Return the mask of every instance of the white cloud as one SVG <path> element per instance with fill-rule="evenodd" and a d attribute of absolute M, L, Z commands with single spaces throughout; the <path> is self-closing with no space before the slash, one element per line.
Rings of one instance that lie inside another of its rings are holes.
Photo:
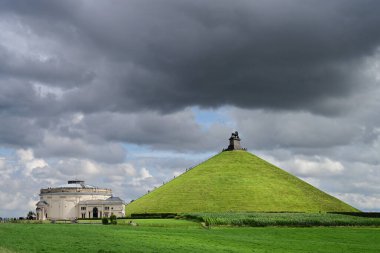
<path fill-rule="evenodd" d="M 42 98 L 44 98 L 50 96 L 55 96 L 56 98 L 60 98 L 62 97 L 64 92 L 63 91 L 61 88 L 57 87 L 53 87 L 39 83 L 35 82 L 34 84 L 33 82 L 33 87 L 36 93 L 36 95 Z"/>
<path fill-rule="evenodd" d="M 83 120 L 84 116 L 82 113 L 76 113 L 72 116 L 72 120 L 71 120 L 73 124 L 78 124 Z"/>
<path fill-rule="evenodd" d="M 314 161 L 299 158 L 295 158 L 293 162 L 294 166 L 294 171 L 302 175 L 320 175 L 326 173 L 330 175 L 333 174 L 339 174 L 343 172 L 344 168 L 342 164 L 340 162 L 331 160 L 330 158 L 316 156 Z"/>
<path fill-rule="evenodd" d="M 103 166 L 101 164 L 91 160 L 86 159 L 82 159 L 72 158 L 73 159 L 69 159 L 59 160 L 59 161 L 55 166 L 59 171 L 61 174 L 66 176 L 67 177 L 93 177 L 98 175 L 102 173 L 104 170 Z"/>
<path fill-rule="evenodd" d="M 144 180 L 144 179 L 151 178 L 152 176 L 149 171 L 150 170 L 145 169 L 147 168 L 142 168 L 140 172 L 141 177 L 140 178 Z"/>
<path fill-rule="evenodd" d="M 16 152 L 20 162 L 25 168 L 24 174 L 25 173 L 26 175 L 30 175 L 34 169 L 48 167 L 48 165 L 46 161 L 42 159 L 38 159 L 34 157 L 33 151 L 30 149 L 21 149 Z"/>
<path fill-rule="evenodd" d="M 144 184 L 146 185 L 143 184 L 147 182 L 145 181 L 152 180 L 153 178 L 153 177 L 147 169 L 143 167 L 140 171 L 139 173 L 139 177 L 134 177 L 130 183 L 130 185 L 137 187 L 149 188 L 148 184 Z"/>
<path fill-rule="evenodd" d="M 299 178 L 306 182 L 314 186 L 315 187 L 319 188 L 320 186 L 320 179 L 311 177 L 301 177 Z"/>
<path fill-rule="evenodd" d="M 21 161 L 30 161 L 34 159 L 33 151 L 29 149 L 24 150 L 22 149 L 17 151 L 17 154 Z"/>
<path fill-rule="evenodd" d="M 5 168 L 5 158 L 4 157 L 0 157 L 0 170 L 4 170 Z"/>
<path fill-rule="evenodd" d="M 270 156 L 264 156 L 264 158 L 277 166 L 297 175 L 307 178 L 314 177 L 322 177 L 341 174 L 344 170 L 344 167 L 341 162 L 332 160 L 332 159 L 325 157 L 315 156 L 309 157 L 299 156 L 289 157 L 285 160 L 278 160 L 274 157 Z"/>
<path fill-rule="evenodd" d="M 336 193 L 332 195 L 334 195 L 340 199 L 356 207 L 361 210 L 368 211 L 379 210 L 380 208 L 380 194 L 367 195 L 355 193 L 347 193 L 343 194 L 339 193 Z"/>
<path fill-rule="evenodd" d="M 20 206 L 24 206 L 28 201 L 26 201 L 26 197 L 23 193 L 19 192 L 0 192 L 0 203 L 2 203 L 2 205 L 1 209 L 8 210 L 16 210 L 20 208 Z"/>
<path fill-rule="evenodd" d="M 124 164 L 119 165 L 119 167 L 122 171 L 125 174 L 130 176 L 134 176 L 136 175 L 136 171 L 135 167 L 131 164 L 124 163 Z"/>
<path fill-rule="evenodd" d="M 27 40 L 25 40 L 25 34 L 29 34 L 30 36 L 30 30 L 27 30 L 26 27 L 21 25 L 20 22 L 14 22 L 17 20 L 9 20 L 2 18 L 0 20 L 0 28 L 2 32 L 0 35 L 0 45 L 6 48 L 14 54 L 18 55 L 18 54 L 22 53 L 23 54 L 27 54 L 30 48 L 28 46 Z"/>
<path fill-rule="evenodd" d="M 184 173 L 182 172 L 184 171 L 174 171 L 173 174 L 174 177 L 176 177 Z"/>
<path fill-rule="evenodd" d="M 102 168 L 95 163 L 91 161 L 85 160 L 86 161 L 81 161 L 81 166 L 83 167 L 83 171 L 87 174 L 98 174 L 101 170 Z"/>

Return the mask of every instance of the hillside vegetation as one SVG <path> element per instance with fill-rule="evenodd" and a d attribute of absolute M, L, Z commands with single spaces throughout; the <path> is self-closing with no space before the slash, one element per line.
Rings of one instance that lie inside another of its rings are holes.
<path fill-rule="evenodd" d="M 327 213 L 251 213 L 194 213 L 192 214 L 182 214 L 181 216 L 187 219 L 203 222 L 207 226 L 218 226 L 222 225 L 259 227 L 272 226 L 302 227 L 323 226 L 369 226 L 380 227 L 380 218 L 373 218 L 339 214 Z"/>
<path fill-rule="evenodd" d="M 321 191 L 307 183 L 281 169 L 246 151 L 229 151 L 222 152 L 171 181 L 126 206 L 126 214 L 137 213 L 180 213 L 203 212 L 355 212 L 359 210 Z"/>

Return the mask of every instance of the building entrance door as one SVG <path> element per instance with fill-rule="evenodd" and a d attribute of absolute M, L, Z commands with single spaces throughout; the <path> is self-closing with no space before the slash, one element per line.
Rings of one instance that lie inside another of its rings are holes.
<path fill-rule="evenodd" d="M 93 218 L 98 218 L 98 209 L 99 208 L 95 207 L 93 209 Z"/>

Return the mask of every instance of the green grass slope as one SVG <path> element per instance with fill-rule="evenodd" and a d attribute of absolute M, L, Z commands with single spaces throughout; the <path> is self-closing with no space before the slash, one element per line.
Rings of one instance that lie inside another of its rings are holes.
<path fill-rule="evenodd" d="M 331 212 L 335 211 L 344 212 L 354 212 L 358 210 L 343 202 L 325 193 L 283 170 L 246 151 L 229 151 L 220 153 L 169 182 L 126 206 L 126 214 L 137 213 L 163 213 L 208 212 L 245 212 L 249 211 L 260 212 Z"/>

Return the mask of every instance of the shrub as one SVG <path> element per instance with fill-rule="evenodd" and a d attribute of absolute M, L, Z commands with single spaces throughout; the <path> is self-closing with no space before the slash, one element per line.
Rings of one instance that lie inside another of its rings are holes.
<path fill-rule="evenodd" d="M 131 216 L 132 219 L 160 219 L 171 218 L 175 218 L 177 214 L 175 213 L 132 213 Z"/>
<path fill-rule="evenodd" d="M 110 223 L 114 225 L 118 224 L 117 223 L 117 219 L 116 215 L 111 215 L 110 218 Z"/>
<path fill-rule="evenodd" d="M 108 225 L 109 223 L 109 222 L 108 218 L 104 217 L 102 219 L 102 224 L 104 225 Z"/>

